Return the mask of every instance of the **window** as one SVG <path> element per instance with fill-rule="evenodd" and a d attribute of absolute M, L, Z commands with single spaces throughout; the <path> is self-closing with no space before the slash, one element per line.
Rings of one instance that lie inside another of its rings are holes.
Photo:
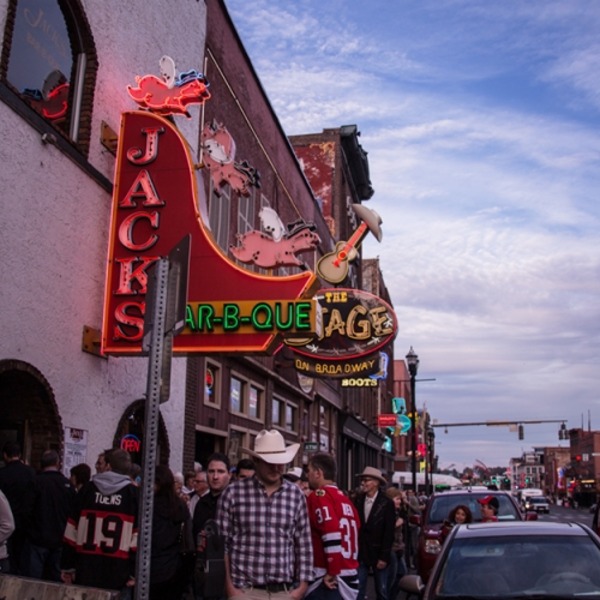
<path fill-rule="evenodd" d="M 297 408 L 290 404 L 286 404 L 285 417 L 285 428 L 290 431 L 296 431 L 297 415 Z"/>
<path fill-rule="evenodd" d="M 238 234 L 242 234 L 255 229 L 254 223 L 255 215 L 254 188 L 251 188 L 251 195 L 247 197 L 243 196 L 239 196 L 238 226 Z"/>
<path fill-rule="evenodd" d="M 230 386 L 230 410 L 234 412 L 242 412 L 243 392 L 244 382 L 237 378 L 232 376 Z"/>
<path fill-rule="evenodd" d="M 273 425 L 281 425 L 282 409 L 282 402 L 277 399 L 272 399 L 272 421 Z"/>
<path fill-rule="evenodd" d="M 216 242 L 223 251 L 227 253 L 229 248 L 229 219 L 231 204 L 231 189 L 228 184 L 220 188 L 219 195 L 215 192 L 211 178 L 210 188 L 211 192 L 210 196 L 209 219 L 210 227 L 213 235 Z"/>
<path fill-rule="evenodd" d="M 91 111 L 97 66 L 97 59 L 90 30 L 79 0 L 11 0 L 8 9 L 2 54 L 0 80 L 23 101 L 23 110 L 32 109 L 66 137 L 74 142 L 86 155 L 89 145 Z M 15 106 L 20 113 L 22 108 Z"/>
<path fill-rule="evenodd" d="M 252 418 L 258 418 L 260 415 L 260 402 L 261 390 L 255 386 L 251 385 L 249 388 L 248 409 L 248 416 Z"/>
<path fill-rule="evenodd" d="M 273 398 L 272 403 L 272 425 L 286 430 L 295 432 L 298 430 L 299 420 L 299 413 L 297 405 L 280 398 Z"/>
<path fill-rule="evenodd" d="M 218 364 L 207 361 L 206 364 L 203 384 L 204 386 L 204 400 L 205 404 L 209 404 L 215 406 L 220 406 L 220 400 L 221 396 L 220 392 L 221 370 Z"/>
<path fill-rule="evenodd" d="M 259 386 L 249 382 L 240 377 L 232 375 L 230 385 L 230 411 L 242 414 L 252 419 L 261 420 L 263 416 L 264 394 L 264 390 Z"/>

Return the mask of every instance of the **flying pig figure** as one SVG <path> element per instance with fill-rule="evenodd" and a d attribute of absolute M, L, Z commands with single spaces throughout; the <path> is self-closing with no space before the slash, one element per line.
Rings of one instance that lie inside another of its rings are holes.
<path fill-rule="evenodd" d="M 220 196 L 220 190 L 225 184 L 229 184 L 233 190 L 244 196 L 250 196 L 250 186 L 260 188 L 260 176 L 257 170 L 245 161 L 240 163 L 235 161 L 236 151 L 236 142 L 223 124 L 214 120 L 204 126 L 202 139 L 203 159 L 203 165 L 209 169 L 215 192 Z"/>
<path fill-rule="evenodd" d="M 252 263 L 261 268 L 271 268 L 279 266 L 297 266 L 301 267 L 305 264 L 295 255 L 305 252 L 314 250 L 320 242 L 320 238 L 315 231 L 314 225 L 299 221 L 289 225 L 289 232 L 277 242 L 270 234 L 254 230 L 238 236 L 238 246 L 231 246 L 230 251 L 236 259 L 244 263 Z"/>
<path fill-rule="evenodd" d="M 137 76 L 136 81 L 137 87 L 127 86 L 128 93 L 139 106 L 157 114 L 165 116 L 173 114 L 180 114 L 192 118 L 186 107 L 191 104 L 202 104 L 211 97 L 208 88 L 208 82 L 204 75 L 194 70 L 190 70 L 177 75 L 173 58 L 164 55 L 159 61 L 161 74 L 161 78 L 153 75 Z"/>

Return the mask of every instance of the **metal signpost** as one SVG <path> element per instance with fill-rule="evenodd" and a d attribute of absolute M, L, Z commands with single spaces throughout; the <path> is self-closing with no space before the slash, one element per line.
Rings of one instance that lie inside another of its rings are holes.
<path fill-rule="evenodd" d="M 143 346 L 149 357 L 143 445 L 143 476 L 141 490 L 136 568 L 135 600 L 147 600 L 149 596 L 150 565 L 152 541 L 152 519 L 154 504 L 154 484 L 158 442 L 158 429 L 160 414 L 160 403 L 169 399 L 173 337 L 182 330 L 184 325 L 190 242 L 189 235 L 171 252 L 169 258 L 160 258 L 148 273 L 148 284 Z"/>

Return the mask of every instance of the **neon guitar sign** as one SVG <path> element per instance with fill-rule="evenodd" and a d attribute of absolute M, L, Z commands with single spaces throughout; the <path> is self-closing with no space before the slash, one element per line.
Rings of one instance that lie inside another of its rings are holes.
<path fill-rule="evenodd" d="M 368 232 L 371 231 L 378 241 L 381 241 L 382 233 L 380 226 L 382 221 L 378 214 L 374 211 L 359 204 L 353 204 L 352 207 L 362 222 L 349 239 L 348 241 L 341 241 L 337 243 L 334 251 L 324 255 L 318 262 L 316 269 L 319 276 L 326 281 L 335 284 L 340 283 L 346 279 L 349 269 L 348 262 L 353 260 L 357 257 L 358 253 L 357 249 Z"/>

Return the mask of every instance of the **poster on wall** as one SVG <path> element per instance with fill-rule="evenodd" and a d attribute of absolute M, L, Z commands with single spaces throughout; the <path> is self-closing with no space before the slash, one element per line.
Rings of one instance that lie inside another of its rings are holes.
<path fill-rule="evenodd" d="M 76 465 L 87 461 L 88 435 L 88 430 L 80 429 L 69 427 L 64 427 L 64 447 L 63 474 L 68 478 L 70 475 L 70 469 Z"/>

